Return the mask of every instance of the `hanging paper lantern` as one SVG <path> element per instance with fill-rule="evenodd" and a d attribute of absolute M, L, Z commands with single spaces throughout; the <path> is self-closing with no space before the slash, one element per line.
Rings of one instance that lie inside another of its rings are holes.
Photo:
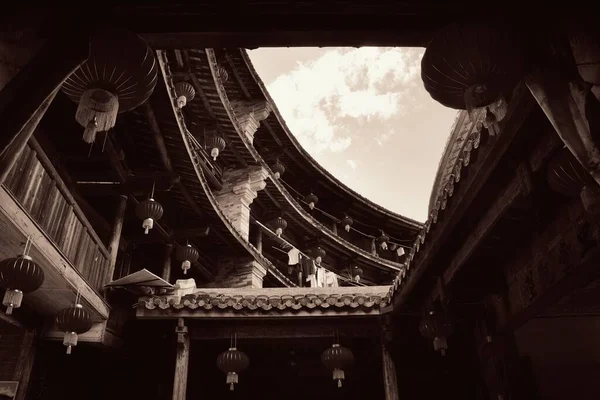
<path fill-rule="evenodd" d="M 341 221 L 341 223 L 344 227 L 344 229 L 346 232 L 350 232 L 351 227 L 353 223 L 353 219 L 346 214 L 344 214 L 344 216 Z"/>
<path fill-rule="evenodd" d="M 352 274 L 353 280 L 357 283 L 359 283 L 361 278 L 363 274 L 363 269 L 358 266 L 354 266 L 352 269 Z"/>
<path fill-rule="evenodd" d="M 313 248 L 313 255 L 315 258 L 315 262 L 317 265 L 321 264 L 322 260 L 325 256 L 326 255 L 326 251 L 321 247 L 319 246 L 315 246 L 317 247 Z"/>
<path fill-rule="evenodd" d="M 184 274 L 187 274 L 187 270 L 190 269 L 192 263 L 198 260 L 199 256 L 199 251 L 188 243 L 184 246 L 178 247 L 176 254 L 177 260 L 182 262 L 181 267 Z"/>
<path fill-rule="evenodd" d="M 210 150 L 210 153 L 213 158 L 213 160 L 216 160 L 219 155 L 224 149 L 226 147 L 226 143 L 224 139 L 220 136 L 216 134 L 209 136 L 206 141 L 207 143 L 207 148 L 211 149 Z"/>
<path fill-rule="evenodd" d="M 103 28 L 95 32 L 90 38 L 90 55 L 87 61 L 64 82 L 62 90 L 70 99 L 78 104 L 76 115 L 77 122 L 85 128 L 83 140 L 88 143 L 93 143 L 97 132 L 106 131 L 114 127 L 118 113 L 129 111 L 144 103 L 151 96 L 157 81 L 157 64 L 153 52 L 139 36 L 131 32 L 110 28 Z"/>
<path fill-rule="evenodd" d="M 17 257 L 5 259 L 0 264 L 0 286 L 6 289 L 2 304 L 7 307 L 6 312 L 7 315 L 12 314 L 12 310 L 21 306 L 24 293 L 29 293 L 38 289 L 44 281 L 44 272 L 33 260 L 29 255 L 21 255 Z"/>
<path fill-rule="evenodd" d="M 249 359 L 246 354 L 238 350 L 234 346 L 218 356 L 217 363 L 218 368 L 223 372 L 227 374 L 226 383 L 230 385 L 230 390 L 234 391 L 234 385 L 238 383 L 238 374 L 249 366 Z"/>
<path fill-rule="evenodd" d="M 274 224 L 276 228 L 276 232 L 275 232 L 278 237 L 283 233 L 283 231 L 287 226 L 287 222 L 284 218 L 280 217 L 277 217 Z"/>
<path fill-rule="evenodd" d="M 308 205 L 311 210 L 314 209 L 315 206 L 318 201 L 318 197 L 311 192 L 310 194 L 306 196 L 304 200 Z"/>
<path fill-rule="evenodd" d="M 377 238 L 377 242 L 378 242 L 382 250 L 387 250 L 388 248 L 388 243 L 390 239 L 383 231 L 381 231 L 381 235 Z"/>
<path fill-rule="evenodd" d="M 584 167 L 577 160 L 572 153 L 567 147 L 563 147 L 555 154 L 548 164 L 546 177 L 549 185 L 553 190 L 570 197 L 580 196 L 585 210 L 592 215 L 600 215 L 600 187 L 591 177 Z"/>
<path fill-rule="evenodd" d="M 223 83 L 228 81 L 229 77 L 227 70 L 224 67 L 220 66 L 217 69 L 217 74 L 220 78 Z"/>
<path fill-rule="evenodd" d="M 337 344 L 334 344 L 322 353 L 321 359 L 324 365 L 333 372 L 333 379 L 338 381 L 338 387 L 342 387 L 342 382 L 345 378 L 344 370 L 351 366 L 354 360 L 352 352 L 348 349 Z"/>
<path fill-rule="evenodd" d="M 155 201 L 152 197 L 137 204 L 136 209 L 136 214 L 139 218 L 143 220 L 142 226 L 145 230 L 145 234 L 148 234 L 149 230 L 153 228 L 154 222 L 159 220 L 163 214 L 163 208 L 161 204 Z"/>
<path fill-rule="evenodd" d="M 78 335 L 86 332 L 90 330 L 92 326 L 92 320 L 90 314 L 85 310 L 81 304 L 77 303 L 74 306 L 63 309 L 56 315 L 56 324 L 60 331 L 64 332 L 64 337 L 63 344 L 67 347 L 66 354 L 71 354 L 72 347 L 77 346 Z"/>
<path fill-rule="evenodd" d="M 272 167 L 272 171 L 274 172 L 274 177 L 278 180 L 285 171 L 285 166 L 277 159 L 275 163 Z"/>
<path fill-rule="evenodd" d="M 480 22 L 470 21 L 466 24 L 455 24 L 448 26 L 437 33 L 427 47 L 421 63 L 421 74 L 424 86 L 433 99 L 450 108 L 468 110 L 472 123 L 484 125 L 492 135 L 498 132 L 498 122 L 503 119 L 507 112 L 506 96 L 513 88 L 522 76 L 524 71 L 524 54 L 521 40 L 513 27 L 490 21 Z"/>
<path fill-rule="evenodd" d="M 431 309 L 420 322 L 419 329 L 422 336 L 429 339 L 433 339 L 434 351 L 440 351 L 442 356 L 445 356 L 448 347 L 446 339 L 453 331 L 453 325 L 447 316 L 443 313 L 437 313 Z"/>
<path fill-rule="evenodd" d="M 182 81 L 175 84 L 175 91 L 177 96 L 177 107 L 181 109 L 194 99 L 196 93 L 193 85 L 184 81 Z"/>

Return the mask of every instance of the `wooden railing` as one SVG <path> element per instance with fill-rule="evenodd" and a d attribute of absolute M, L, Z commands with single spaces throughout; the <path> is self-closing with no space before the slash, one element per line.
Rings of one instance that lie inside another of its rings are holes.
<path fill-rule="evenodd" d="M 35 139 L 32 139 L 12 168 L 4 184 L 20 204 L 64 255 L 75 267 L 90 286 L 100 291 L 105 283 L 111 278 L 106 275 L 109 270 L 110 254 L 77 204 L 64 182 L 57 173 L 51 162 L 44 153 Z"/>

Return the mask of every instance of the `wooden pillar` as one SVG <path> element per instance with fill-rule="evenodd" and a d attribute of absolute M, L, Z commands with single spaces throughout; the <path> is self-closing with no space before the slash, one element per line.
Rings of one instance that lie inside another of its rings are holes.
<path fill-rule="evenodd" d="M 15 400 L 24 400 L 26 397 L 28 386 L 35 357 L 35 341 L 36 335 L 35 330 L 31 329 L 25 330 L 18 360 L 14 371 L 12 380 L 20 382 Z"/>
<path fill-rule="evenodd" d="M 262 233 L 262 229 L 263 228 L 259 227 L 257 233 L 256 243 L 256 247 L 259 253 L 262 254 L 263 240 Z"/>
<path fill-rule="evenodd" d="M 109 269 L 105 281 L 108 282 L 112 281 L 114 273 L 119 249 L 119 245 L 124 219 L 128 197 L 124 195 L 120 195 L 116 213 L 112 229 L 109 245 L 110 256 L 110 260 Z"/>
<path fill-rule="evenodd" d="M 184 324 L 184 319 L 179 317 L 176 329 L 177 337 L 177 348 L 175 364 L 175 368 L 172 400 L 186 400 L 186 396 L 188 372 L 190 345 L 188 333 L 188 329 Z"/>
<path fill-rule="evenodd" d="M 89 55 L 89 33 L 72 31 L 68 35 L 51 38 L 34 57 L 0 92 L 0 125 L 2 129 L 0 133 L 0 155 L 5 155 L 11 144 L 17 140 L 21 143 L 27 142 L 33 131 L 27 137 L 25 128 L 47 100 L 51 98 L 69 76 L 86 61 Z"/>
<path fill-rule="evenodd" d="M 172 255 L 173 245 L 171 244 L 167 244 L 166 243 L 165 248 L 163 263 L 163 267 L 161 276 L 164 281 L 170 282 L 171 275 Z"/>
<path fill-rule="evenodd" d="M 0 159 L 0 184 L 3 184 L 10 171 L 23 151 L 29 140 L 37 128 L 38 125 L 58 92 L 58 90 L 56 90 L 46 99 L 24 127 L 20 133 L 8 147 Z"/>
<path fill-rule="evenodd" d="M 390 352 L 389 347 L 392 339 L 391 324 L 391 320 L 389 316 L 384 316 L 384 321 L 382 327 L 381 347 L 382 355 L 382 369 L 384 386 L 385 396 L 385 400 L 398 400 L 399 398 L 398 394 L 397 375 L 394 361 Z"/>

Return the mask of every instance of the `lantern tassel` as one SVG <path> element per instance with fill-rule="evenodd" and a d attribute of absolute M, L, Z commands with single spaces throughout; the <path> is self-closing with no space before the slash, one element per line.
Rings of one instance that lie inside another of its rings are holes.
<path fill-rule="evenodd" d="M 87 143 L 92 143 L 95 141 L 97 130 L 98 132 L 98 127 L 97 118 L 94 116 L 89 122 L 86 126 L 86 127 L 83 134 L 83 141 Z"/>
<path fill-rule="evenodd" d="M 96 88 L 91 88 L 83 92 L 76 113 L 76 119 L 79 124 L 85 128 L 83 136 L 83 140 L 87 143 L 93 143 L 97 132 L 106 131 L 114 127 L 116 121 L 119 108 L 119 104 L 117 96 L 112 93 L 102 89 Z"/>
<path fill-rule="evenodd" d="M 229 384 L 230 384 L 230 390 L 233 391 L 234 389 L 234 385 L 238 383 L 238 374 L 235 372 L 230 372 L 227 374 L 226 383 Z"/>
<path fill-rule="evenodd" d="M 318 265 L 320 265 L 322 261 L 322 257 L 320 256 L 318 256 L 317 258 L 316 256 L 315 263 Z"/>
<path fill-rule="evenodd" d="M 183 270 L 183 274 L 187 274 L 187 270 L 191 267 L 191 262 L 188 260 L 184 260 L 181 266 L 181 267 Z"/>
<path fill-rule="evenodd" d="M 346 232 L 350 232 L 350 228 L 351 228 L 349 224 L 346 224 L 344 227 L 344 228 Z"/>
<path fill-rule="evenodd" d="M 153 226 L 154 220 L 151 218 L 147 218 L 145 219 L 144 220 L 142 226 L 145 230 L 145 234 L 148 234 L 149 230 L 153 228 Z"/>
<path fill-rule="evenodd" d="M 211 156 L 213 157 L 213 161 L 217 161 L 216 160 L 219 155 L 219 149 L 215 147 L 211 149 Z"/>
<path fill-rule="evenodd" d="M 333 379 L 338 381 L 338 388 L 342 387 L 342 380 L 346 379 L 345 378 L 344 370 L 338 369 L 337 368 L 333 370 Z"/>
<path fill-rule="evenodd" d="M 72 350 L 72 347 L 77 346 L 78 338 L 78 336 L 76 332 L 65 332 L 64 336 L 63 345 L 67 346 L 66 353 L 67 354 L 71 354 Z"/>
<path fill-rule="evenodd" d="M 279 238 L 283 232 L 283 229 L 281 228 L 277 228 L 275 234 L 276 232 L 276 234 Z"/>
<path fill-rule="evenodd" d="M 435 352 L 436 351 L 440 351 L 441 355 L 445 356 L 447 348 L 448 348 L 447 342 L 445 337 L 435 337 L 433 343 Z"/>
<path fill-rule="evenodd" d="M 315 205 L 315 203 L 314 202 L 310 202 L 309 204 L 309 208 L 312 210 L 314 209 Z"/>
<path fill-rule="evenodd" d="M 23 297 L 23 292 L 19 290 L 13 289 L 8 289 L 5 293 L 2 304 L 7 307 L 6 310 L 6 315 L 11 315 L 14 308 L 19 308 L 21 305 Z"/>

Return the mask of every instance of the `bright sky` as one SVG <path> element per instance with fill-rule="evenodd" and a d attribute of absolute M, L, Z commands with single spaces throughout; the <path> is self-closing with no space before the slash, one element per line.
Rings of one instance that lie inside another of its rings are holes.
<path fill-rule="evenodd" d="M 425 49 L 409 48 L 365 48 L 268 48 L 249 51 L 250 57 L 291 131 L 307 151 L 324 167 L 353 190 L 390 210 L 420 221 L 426 221 L 429 197 L 439 162 L 456 113 L 432 100 L 424 88 L 420 76 L 420 61 Z"/>

